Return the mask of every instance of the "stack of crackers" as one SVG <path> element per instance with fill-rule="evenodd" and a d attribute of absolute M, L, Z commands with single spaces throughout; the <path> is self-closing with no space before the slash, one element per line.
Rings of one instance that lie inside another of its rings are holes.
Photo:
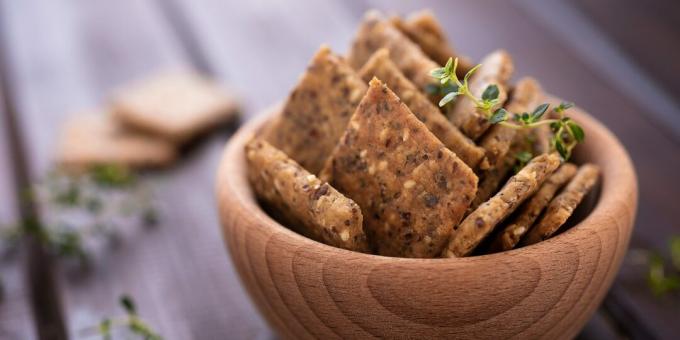
<path fill-rule="evenodd" d="M 283 224 L 303 235 L 335 247 L 380 255 L 417 258 L 456 257 L 507 250 L 541 241 L 556 233 L 595 184 L 599 175 L 598 167 L 590 164 L 579 166 L 563 162 L 549 147 L 550 130 L 518 130 L 492 124 L 476 111 L 474 103 L 463 97 L 441 110 L 426 89 L 437 83 L 428 74 L 452 57 L 460 57 L 463 75 L 471 66 L 469 59 L 458 55 L 447 41 L 439 24 L 429 11 L 417 12 L 406 18 L 387 18 L 372 10 L 366 15 L 346 58 L 335 54 L 326 45 L 320 48 L 288 98 L 280 113 L 246 145 L 245 153 L 249 168 L 249 179 L 256 195 L 268 211 Z M 527 77 L 511 82 L 513 70 L 512 57 L 500 49 L 482 59 L 482 65 L 470 80 L 470 89 L 478 96 L 490 84 L 498 85 L 501 105 L 511 112 L 526 112 L 545 99 L 536 79 Z M 526 151 L 536 156 L 524 166 L 517 163 L 515 154 Z"/>
<path fill-rule="evenodd" d="M 122 87 L 113 94 L 107 107 L 79 114 L 69 119 L 63 130 L 57 156 L 57 163 L 68 169 L 84 169 L 99 165 L 116 165 L 134 168 L 167 166 L 173 163 L 177 157 L 178 151 L 184 144 L 209 130 L 234 120 L 237 116 L 239 105 L 234 96 L 206 78 L 189 71 L 173 71 L 167 73 L 155 75 Z"/>

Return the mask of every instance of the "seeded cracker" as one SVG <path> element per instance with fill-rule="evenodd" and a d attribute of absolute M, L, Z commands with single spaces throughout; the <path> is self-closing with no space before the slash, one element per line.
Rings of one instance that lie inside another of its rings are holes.
<path fill-rule="evenodd" d="M 516 209 L 519 204 L 536 192 L 543 182 L 560 164 L 560 157 L 556 154 L 545 154 L 534 158 L 531 162 L 510 179 L 498 193 L 488 201 L 481 205 L 469 215 L 455 228 L 450 241 L 442 255 L 446 257 L 461 257 L 469 255 L 474 249 L 493 229 L 499 223 Z"/>
<path fill-rule="evenodd" d="M 576 166 L 570 163 L 566 163 L 561 166 L 547 179 L 536 193 L 526 202 L 521 206 L 516 215 L 503 230 L 501 233 L 496 236 L 490 247 L 491 252 L 496 252 L 508 250 L 514 248 L 521 238 L 530 228 L 559 189 L 563 186 L 573 177 L 577 170 Z"/>
<path fill-rule="evenodd" d="M 454 58 L 458 57 L 459 61 L 458 68 L 458 74 L 461 78 L 473 67 L 472 62 L 466 57 L 458 55 L 451 46 L 440 24 L 430 10 L 422 10 L 411 14 L 404 20 L 396 16 L 390 18 L 391 22 L 403 33 L 420 47 L 432 60 L 441 65 L 445 65 L 449 58 Z"/>
<path fill-rule="evenodd" d="M 528 134 L 533 141 L 533 150 L 534 154 L 538 154 L 547 153 L 551 151 L 550 142 L 553 134 L 548 125 L 541 125 L 529 131 L 528 130 Z"/>
<path fill-rule="evenodd" d="M 495 109 L 502 106 L 507 96 L 506 87 L 514 69 L 512 60 L 510 56 L 506 51 L 499 50 L 490 54 L 483 59 L 481 63 L 482 66 L 473 73 L 469 82 L 470 91 L 475 96 L 480 98 L 487 86 L 495 84 L 499 89 L 499 101 Z M 479 114 L 473 101 L 469 97 L 461 96 L 447 110 L 447 115 L 450 121 L 471 139 L 476 140 L 488 129 L 491 124 L 485 117 Z"/>
<path fill-rule="evenodd" d="M 108 112 L 93 112 L 95 113 L 75 116 L 66 123 L 61 138 L 57 155 L 57 161 L 60 165 L 70 168 L 82 170 L 95 165 L 106 165 L 113 164 L 132 167 L 155 167 L 169 165 L 176 159 L 177 155 L 174 145 L 168 141 L 161 138 L 123 129 L 109 116 Z"/>
<path fill-rule="evenodd" d="M 538 222 L 530 229 L 526 236 L 522 241 L 522 245 L 528 245 L 536 243 L 546 239 L 553 235 L 567 220 L 588 192 L 590 191 L 597 181 L 599 174 L 599 169 L 596 165 L 590 164 L 585 164 L 579 168 L 576 174 L 570 182 L 561 193 L 552 200 Z"/>
<path fill-rule="evenodd" d="M 376 11 L 370 11 L 366 14 L 348 54 L 349 64 L 358 71 L 378 49 L 385 48 L 389 49 L 390 57 L 405 76 L 415 84 L 419 89 L 424 90 L 431 84 L 437 85 L 437 81 L 429 75 L 431 70 L 440 66 L 435 62 L 428 58 L 420 48 L 380 14 Z"/>
<path fill-rule="evenodd" d="M 518 160 L 516 156 L 521 151 L 530 149 L 530 143 L 529 143 L 524 130 L 519 130 L 515 136 L 509 150 L 502 161 L 498 162 L 497 167 L 482 171 L 478 175 L 480 180 L 477 193 L 467 212 L 471 212 L 498 192 L 509 176 L 518 164 Z"/>
<path fill-rule="evenodd" d="M 368 246 L 362 225 L 362 216 L 359 206 L 353 201 L 342 195 L 327 183 L 321 181 L 315 176 L 304 169 L 281 151 L 262 140 L 254 139 L 247 144 L 245 148 L 249 169 L 248 174 L 250 182 L 258 198 L 270 205 L 278 213 L 283 216 L 289 226 L 302 234 L 319 241 L 330 245 L 346 249 L 364 252 L 368 252 Z"/>
<path fill-rule="evenodd" d="M 350 118 L 366 91 L 367 87 L 364 81 L 347 65 L 343 59 L 333 54 L 327 46 L 322 46 L 313 58 L 306 72 L 288 98 L 283 108 L 282 113 L 263 133 L 262 138 L 281 150 L 306 169 L 317 175 L 344 131 Z"/>
<path fill-rule="evenodd" d="M 380 255 L 411 257 L 433 257 L 440 254 L 451 233 L 452 226 L 459 222 L 475 194 L 477 179 L 471 169 L 439 141 L 410 111 L 389 88 L 375 78 L 370 83 L 369 89 L 350 122 L 346 131 L 323 172 L 331 178 L 331 184 L 357 202 L 366 216 L 364 226 L 369 239 Z"/>
<path fill-rule="evenodd" d="M 505 160 L 500 162 L 496 167 L 482 172 L 479 176 L 479 184 L 477 193 L 468 209 L 469 213 L 473 211 L 478 207 L 485 202 L 496 193 L 497 193 L 504 181 L 508 177 L 516 162 L 516 158 L 509 155 Z"/>
<path fill-rule="evenodd" d="M 112 100 L 113 114 L 115 118 L 128 126 L 160 136 L 178 144 L 185 142 L 206 131 L 236 118 L 239 105 L 236 98 L 209 80 L 198 75 L 188 72 L 174 72 L 154 76 L 137 82 L 118 90 Z"/>
<path fill-rule="evenodd" d="M 503 160 L 508 152 L 518 130 L 500 124 L 492 125 L 482 138 L 479 144 L 485 151 L 485 156 L 479 166 L 480 170 L 486 170 L 496 167 L 499 161 Z M 524 77 L 518 81 L 515 87 L 511 92 L 511 96 L 506 106 L 507 111 L 520 114 L 532 110 L 542 98 L 540 87 L 538 83 L 535 79 L 528 77 Z"/>
<path fill-rule="evenodd" d="M 473 169 L 483 156 L 484 151 L 454 127 L 450 123 L 434 104 L 409 81 L 389 58 L 389 50 L 380 48 L 363 67 L 359 73 L 364 80 L 368 82 L 374 76 L 382 80 L 408 107 L 415 116 L 447 147 L 469 166 Z"/>

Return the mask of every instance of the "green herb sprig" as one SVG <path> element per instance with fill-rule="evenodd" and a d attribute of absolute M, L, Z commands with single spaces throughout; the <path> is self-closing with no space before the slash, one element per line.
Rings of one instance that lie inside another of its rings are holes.
<path fill-rule="evenodd" d="M 499 87 L 495 84 L 488 85 L 479 98 L 473 94 L 469 87 L 469 80 L 473 74 L 482 64 L 477 65 L 468 72 L 461 81 L 456 74 L 458 59 L 449 58 L 445 66 L 431 71 L 430 75 L 438 80 L 441 90 L 439 94 L 443 96 L 439 102 L 440 107 L 445 106 L 460 96 L 465 96 L 473 102 L 477 110 L 481 114 L 492 124 L 498 124 L 516 129 L 531 129 L 548 124 L 553 134 L 550 143 L 551 149 L 557 151 L 564 160 L 568 160 L 571 156 L 573 148 L 585 139 L 584 130 L 573 120 L 565 115 L 566 110 L 573 107 L 572 103 L 563 102 L 553 109 L 558 118 L 543 119 L 550 106 L 547 102 L 539 105 L 531 112 L 511 113 L 504 108 L 493 109 L 499 104 Z"/>
<path fill-rule="evenodd" d="M 493 107 L 498 104 L 499 90 L 498 86 L 494 84 L 488 86 L 483 92 L 481 98 L 477 98 L 472 92 L 469 87 L 469 79 L 482 64 L 477 65 L 468 71 L 461 81 L 455 72 L 458 66 L 458 58 L 454 59 L 450 58 L 444 67 L 435 69 L 431 71 L 430 75 L 439 80 L 440 86 L 445 89 L 442 97 L 438 104 L 441 108 L 460 96 L 464 96 L 468 98 L 475 104 L 476 108 L 490 118 L 492 114 Z"/>
<path fill-rule="evenodd" d="M 146 225 L 155 224 L 157 220 L 157 213 L 149 190 L 139 182 L 136 174 L 126 167 L 114 165 L 94 167 L 83 173 L 72 174 L 57 170 L 50 171 L 46 177 L 27 191 L 23 197 L 42 209 L 41 222 L 33 218 L 25 219 L 3 229 L 1 236 L 7 249 L 16 249 L 22 236 L 33 236 L 55 255 L 66 258 L 75 258 L 84 263 L 88 257 L 86 242 L 95 238 L 109 238 L 117 232 L 117 223 L 136 219 Z"/>
<path fill-rule="evenodd" d="M 649 253 L 647 280 L 649 286 L 651 290 L 657 297 L 671 292 L 680 290 L 680 236 L 671 237 L 670 244 L 671 262 L 670 266 L 666 264 L 660 254 L 653 252 Z M 675 272 L 669 271 L 666 269 L 670 267 L 675 268 Z"/>
<path fill-rule="evenodd" d="M 122 295 L 119 300 L 120 305 L 125 310 L 125 315 L 112 318 L 109 317 L 102 319 L 98 325 L 82 329 L 80 332 L 82 336 L 100 336 L 106 340 L 111 340 L 114 329 L 119 328 L 126 328 L 131 333 L 136 335 L 145 340 L 163 340 L 160 334 L 155 331 L 138 315 L 135 304 L 131 297 L 127 295 Z"/>

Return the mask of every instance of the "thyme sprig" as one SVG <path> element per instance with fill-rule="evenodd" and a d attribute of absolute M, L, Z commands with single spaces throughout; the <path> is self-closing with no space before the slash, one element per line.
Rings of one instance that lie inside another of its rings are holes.
<path fill-rule="evenodd" d="M 440 86 L 447 89 L 445 94 L 439 102 L 440 108 L 451 102 L 459 96 L 464 96 L 470 99 L 475 105 L 477 109 L 483 113 L 489 118 L 492 114 L 493 107 L 498 104 L 499 89 L 497 85 L 493 84 L 488 86 L 483 92 L 481 98 L 477 98 L 470 89 L 469 84 L 469 79 L 482 64 L 477 65 L 468 71 L 461 81 L 455 72 L 458 66 L 458 58 L 454 59 L 450 58 L 444 67 L 435 69 L 431 71 L 430 75 L 439 80 Z"/>
<path fill-rule="evenodd" d="M 680 290 L 680 236 L 671 237 L 670 243 L 670 247 L 671 262 L 670 266 L 666 265 L 662 257 L 659 253 L 653 252 L 649 254 L 648 267 L 649 265 L 647 278 L 648 284 L 651 290 L 655 295 L 660 296 L 667 293 Z M 672 267 L 675 271 L 667 271 L 668 267 Z"/>
<path fill-rule="evenodd" d="M 30 217 L 6 227 L 0 235 L 7 249 L 16 249 L 23 236 L 33 236 L 55 255 L 66 258 L 75 258 L 85 262 L 88 257 L 88 244 L 101 239 L 111 239 L 117 232 L 119 223 L 137 220 L 145 225 L 156 224 L 157 215 L 150 190 L 139 182 L 136 174 L 127 168 L 115 165 L 96 166 L 83 173 L 72 174 L 59 170 L 50 171 L 46 177 L 26 191 L 25 198 L 41 209 L 41 221 Z"/>
<path fill-rule="evenodd" d="M 162 337 L 155 331 L 138 315 L 135 304 L 131 297 L 127 295 L 122 295 L 119 300 L 120 305 L 125 310 L 125 315 L 112 318 L 108 317 L 101 320 L 99 324 L 95 326 L 85 328 L 80 331 L 81 335 L 86 337 L 99 336 L 106 340 L 111 340 L 114 329 L 119 328 L 126 328 L 131 333 L 137 335 L 141 338 L 147 340 L 162 340 Z"/>
<path fill-rule="evenodd" d="M 551 105 L 547 103 L 538 105 L 532 112 L 511 113 L 504 108 L 496 108 L 499 102 L 499 87 L 495 84 L 491 84 L 486 87 L 479 98 L 472 93 L 469 86 L 469 80 L 474 72 L 479 68 L 481 64 L 475 66 L 460 80 L 456 74 L 458 59 L 449 58 L 445 66 L 431 71 L 430 75 L 438 80 L 440 85 L 439 93 L 443 96 L 439 102 L 439 106 L 443 107 L 453 101 L 460 96 L 464 96 L 473 102 L 477 111 L 491 123 L 505 126 L 516 129 L 532 129 L 544 125 L 548 125 L 553 133 L 550 142 L 551 149 L 557 151 L 565 161 L 569 159 L 575 146 L 584 140 L 585 134 L 582 128 L 573 120 L 565 115 L 566 110 L 573 107 L 573 103 L 563 102 L 552 110 L 557 117 L 547 119 L 543 117 Z"/>

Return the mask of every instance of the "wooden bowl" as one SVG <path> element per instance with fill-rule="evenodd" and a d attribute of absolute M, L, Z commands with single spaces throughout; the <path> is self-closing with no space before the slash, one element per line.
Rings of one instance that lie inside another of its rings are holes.
<path fill-rule="evenodd" d="M 327 246 L 297 234 L 276 222 L 259 207 L 247 182 L 243 147 L 254 131 L 278 110 L 273 110 L 244 126 L 229 142 L 223 155 L 217 178 L 217 197 L 225 242 L 244 285 L 260 311 L 280 336 L 287 338 L 434 338 L 572 338 L 585 324 L 599 305 L 617 273 L 629 242 L 637 205 L 637 182 L 631 160 L 620 143 L 606 127 L 585 113 L 572 108 L 570 115 L 584 127 L 587 137 L 576 156 L 578 162 L 593 162 L 602 168 L 600 195 L 591 213 L 575 226 L 552 238 L 534 245 L 502 253 L 457 259 L 409 259 L 368 255 Z"/>

